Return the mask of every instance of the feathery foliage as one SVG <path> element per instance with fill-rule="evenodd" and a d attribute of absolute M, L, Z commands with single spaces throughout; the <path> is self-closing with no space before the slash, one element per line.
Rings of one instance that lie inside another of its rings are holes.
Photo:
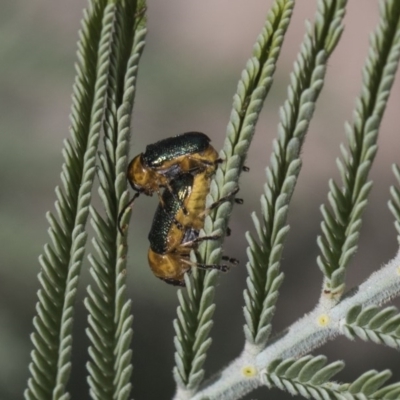
<path fill-rule="evenodd" d="M 295 323 L 282 334 L 266 343 L 270 329 L 269 322 L 273 313 L 278 289 L 282 279 L 278 268 L 282 241 L 286 233 L 285 221 L 288 201 L 292 193 L 297 175 L 288 169 L 292 160 L 298 162 L 292 168 L 297 174 L 300 168 L 299 152 L 317 96 L 322 87 L 326 59 L 339 39 L 342 28 L 341 22 L 344 12 L 345 2 L 320 0 L 314 33 L 317 39 L 313 42 L 311 34 L 314 30 L 308 25 L 308 34 L 302 47 L 301 56 L 306 49 L 321 49 L 320 54 L 316 53 L 314 64 L 299 57 L 300 62 L 295 65 L 295 74 L 291 80 L 295 89 L 289 89 L 289 99 L 281 113 L 281 125 L 279 131 L 279 140 L 274 143 L 274 151 L 271 161 L 271 167 L 267 170 L 268 184 L 263 205 L 264 217 L 271 227 L 268 232 L 256 218 L 256 226 L 261 245 L 250 237 L 249 269 L 248 289 L 245 293 L 246 345 L 242 354 L 220 373 L 211 384 L 198 392 L 192 400 L 240 398 L 260 384 L 275 385 L 292 393 L 319 399 L 332 398 L 398 398 L 400 391 L 400 383 L 381 387 L 390 375 L 389 371 L 381 372 L 369 371 L 353 384 L 340 385 L 330 382 L 331 374 L 345 365 L 339 361 L 325 368 L 325 360 L 311 357 L 296 359 L 341 334 L 352 336 L 358 335 L 382 343 L 397 346 L 394 341 L 399 323 L 396 312 L 388 321 L 384 321 L 385 313 L 379 314 L 376 307 L 400 293 L 398 274 L 399 256 L 371 276 L 355 291 L 339 302 L 326 302 L 326 293 L 322 295 L 321 301 L 313 311 Z M 354 151 L 364 157 L 374 154 L 376 147 L 377 124 L 382 116 L 394 77 L 400 55 L 397 31 L 400 27 L 399 16 L 393 17 L 399 3 L 388 0 L 382 4 L 381 20 L 377 31 L 385 27 L 385 32 L 379 37 L 384 46 L 377 46 L 377 39 L 372 41 L 369 59 L 375 50 L 384 47 L 385 53 L 376 59 L 386 56 L 386 61 L 373 64 L 367 71 L 374 78 L 371 84 L 379 95 L 370 108 L 378 111 L 366 121 L 357 118 L 357 124 L 373 129 L 373 133 L 366 141 L 355 142 Z M 265 268 L 262 275 L 259 268 L 252 268 L 251 264 L 265 265 L 273 255 L 275 264 L 271 262 L 270 269 Z M 293 127 L 295 143 L 291 137 L 285 138 L 283 127 Z M 270 238 L 277 238 L 276 256 L 265 244 L 271 246 Z M 316 82 L 314 90 L 305 90 L 303 78 L 307 84 Z M 353 315 L 358 313 L 360 318 L 349 319 L 348 324 L 344 322 L 349 312 Z M 299 113 L 292 115 L 289 107 L 290 99 Z M 353 181 L 358 185 L 356 192 L 359 197 L 362 192 L 359 178 Z M 354 306 L 358 304 L 369 306 L 364 313 Z M 296 130 L 296 122 L 301 121 L 302 111 L 305 115 L 305 120 Z M 275 187 L 281 190 L 275 197 L 276 204 L 272 202 Z M 278 358 L 280 367 L 275 371 L 276 364 L 270 362 Z M 257 293 L 257 301 L 253 301 L 249 294 Z M 363 91 L 363 97 L 370 99 L 369 92 Z M 304 364 L 308 364 L 305 373 L 301 372 Z M 329 19 L 333 18 L 332 24 L 326 23 Z M 284 181 L 288 170 L 288 181 Z M 269 252 L 264 253 L 263 245 Z M 373 159 L 369 158 L 368 167 Z M 367 317 L 374 312 L 371 319 Z"/>
<path fill-rule="evenodd" d="M 309 355 L 298 359 L 274 360 L 262 374 L 262 379 L 265 385 L 269 387 L 275 386 L 294 395 L 298 394 L 306 398 L 312 398 L 317 400 L 334 399 L 344 399 L 348 400 L 367 399 L 396 399 L 400 394 L 400 383 L 383 386 L 387 380 L 391 377 L 391 372 L 387 370 L 379 372 L 372 370 L 365 373 L 354 382 L 350 384 L 339 384 L 335 382 L 329 381 L 332 377 L 344 368 L 344 362 L 338 361 L 326 365 L 327 361 L 326 356 L 318 356 L 314 357 Z"/>
<path fill-rule="evenodd" d="M 257 240 L 247 233 L 249 255 L 247 287 L 245 291 L 245 347 L 243 352 L 209 384 L 198 390 L 204 375 L 203 365 L 211 342 L 210 333 L 215 305 L 213 301 L 217 275 L 215 270 L 204 272 L 194 268 L 191 276 L 184 276 L 188 292 L 178 291 L 179 306 L 174 326 L 176 399 L 235 399 L 261 385 L 273 386 L 311 399 L 396 399 L 400 397 L 400 383 L 384 385 L 391 375 L 390 371 L 367 371 L 353 383 L 341 384 L 330 380 L 345 366 L 341 360 L 328 364 L 325 356 L 303 355 L 340 334 L 352 339 L 356 337 L 397 348 L 400 344 L 400 315 L 395 307 L 377 308 L 383 303 L 400 294 L 398 279 L 400 255 L 370 277 L 355 291 L 343 298 L 345 267 L 356 249 L 362 214 L 371 185 L 367 176 L 377 149 L 377 134 L 400 57 L 400 3 L 395 0 L 382 0 L 380 24 L 371 40 L 371 47 L 365 67 L 362 93 L 357 103 L 353 126 L 347 125 L 349 151 L 342 147 L 343 161 L 337 161 L 343 182 L 342 190 L 332 180 L 328 197 L 332 211 L 323 206 L 322 236 L 318 240 L 321 252 L 318 263 L 324 274 L 324 289 L 320 303 L 312 312 L 293 324 L 287 331 L 268 342 L 279 288 L 283 280 L 280 264 L 284 241 L 289 229 L 286 223 L 289 203 L 301 168 L 300 151 L 323 84 L 327 62 L 341 35 L 346 0 L 319 0 L 315 24 L 307 24 L 307 32 L 292 74 L 287 100 L 281 109 L 278 136 L 274 143 L 264 194 L 261 199 L 263 219 L 259 220 L 253 213 Z M 131 119 L 139 61 L 144 45 L 146 0 L 92 1 L 83 21 L 78 52 L 77 78 L 74 86 L 71 139 L 65 143 L 62 179 L 63 189 L 56 189 L 58 219 L 49 213 L 51 245 L 47 245 L 40 261 L 43 269 L 39 276 L 41 287 L 34 325 L 31 375 L 25 395 L 27 399 L 69 399 L 65 388 L 71 367 L 70 359 L 73 306 L 86 240 L 85 225 L 89 210 L 96 237 L 92 240 L 98 255 L 89 255 L 95 287 L 89 286 L 85 304 L 89 312 L 87 333 L 90 340 L 88 368 L 90 395 L 93 399 L 128 399 L 130 395 L 132 322 L 131 303 L 126 294 L 126 274 L 127 238 L 120 235 L 117 225 L 118 217 L 128 200 L 126 177 Z M 212 181 L 207 206 L 229 193 L 236 187 L 263 103 L 271 85 L 276 64 L 295 4 L 295 0 L 275 0 L 239 82 L 227 131 L 227 138 L 220 155 L 223 162 Z M 221 257 L 221 245 L 233 203 L 227 201 L 206 218 L 202 235 L 221 234 L 221 240 L 204 242 L 192 257 L 208 264 L 217 264 Z M 104 214 L 89 206 L 100 130 L 104 131 L 104 149 L 99 155 L 99 194 L 105 209 Z M 395 217 L 400 244 L 400 190 L 391 188 L 392 200 L 389 206 Z M 129 210 L 121 217 L 121 224 L 127 226 L 130 216 Z M 396 177 L 400 185 L 400 168 L 394 167 Z"/>
<path fill-rule="evenodd" d="M 130 378 L 132 370 L 130 345 L 133 332 L 131 327 L 133 318 L 130 311 L 131 303 L 126 294 L 126 255 L 127 251 L 126 236 L 120 236 L 117 225 L 118 216 L 128 199 L 126 172 L 130 133 L 130 124 L 139 59 L 143 49 L 145 32 L 143 21 L 145 3 L 132 0 L 109 4 L 106 10 L 104 20 L 104 30 L 108 33 L 107 48 L 109 61 L 107 97 L 104 126 L 104 154 L 100 154 L 100 168 L 98 173 L 100 182 L 99 193 L 106 211 L 105 219 L 93 207 L 91 208 L 92 224 L 97 236 L 93 241 L 99 257 L 89 256 L 92 267 L 90 271 L 97 285 L 97 291 L 88 286 L 88 295 L 85 304 L 89 312 L 89 327 L 87 331 L 91 344 L 89 351 L 92 360 L 88 363 L 90 392 L 93 399 L 128 399 L 131 388 Z M 124 215 L 124 223 L 128 222 L 129 215 Z"/>
<path fill-rule="evenodd" d="M 71 139 L 65 141 L 65 147 L 63 151 L 65 162 L 62 168 L 61 178 L 64 189 L 56 188 L 57 200 L 55 204 L 59 221 L 50 213 L 46 214 L 50 225 L 49 232 L 53 245 L 46 245 L 44 254 L 39 258 L 42 269 L 38 277 L 42 288 L 38 291 L 37 315 L 34 319 L 35 332 L 31 336 L 35 348 L 32 353 L 31 374 L 25 394 L 25 399 L 69 399 L 66 387 L 71 367 L 71 362 L 73 307 L 87 234 L 84 229 L 88 215 L 92 184 L 95 171 L 95 158 L 103 113 L 105 90 L 103 82 L 99 79 L 103 65 L 98 53 L 101 33 L 102 19 L 106 1 L 92 1 L 84 15 L 78 46 L 76 70 L 77 75 L 73 90 L 73 101 L 71 115 Z"/>
<path fill-rule="evenodd" d="M 313 27 L 307 24 L 307 31 L 291 77 L 291 84 L 288 90 L 288 98 L 280 112 L 280 123 L 278 129 L 278 138 L 274 141 L 270 167 L 266 169 L 267 181 L 261 203 L 263 218 L 261 223 L 254 212 L 252 216 L 260 244 L 248 233 L 247 238 L 250 247 L 248 249 L 249 262 L 247 266 L 248 271 L 247 288 L 244 293 L 245 303 L 244 313 L 246 322 L 245 333 L 247 343 L 256 346 L 256 350 L 264 347 L 271 331 L 270 322 L 274 313 L 279 289 L 283 279 L 283 274 L 279 272 L 283 244 L 289 229 L 286 223 L 289 203 L 297 181 L 301 166 L 300 152 L 315 106 L 316 101 L 322 88 L 328 59 L 338 41 L 343 30 L 342 23 L 346 1 L 320 1 Z"/>
<path fill-rule="evenodd" d="M 342 329 L 345 335 L 350 339 L 358 337 L 366 341 L 370 340 L 379 344 L 384 344 L 390 347 L 400 348 L 400 315 L 396 307 L 390 306 L 380 310 L 377 306 L 373 306 L 362 307 L 361 305 L 357 305 L 350 309 L 346 317 L 346 321 Z"/>
<path fill-rule="evenodd" d="M 248 62 L 239 82 L 237 92 L 234 98 L 230 120 L 227 130 L 227 138 L 220 156 L 224 161 L 221 167 L 217 171 L 215 179 L 211 183 L 211 189 L 207 199 L 207 206 L 233 191 L 237 185 L 240 173 L 244 163 L 246 153 L 249 147 L 263 103 L 272 83 L 272 78 L 283 41 L 284 35 L 289 24 L 294 4 L 293 0 L 276 0 L 268 14 L 265 25 L 254 46 L 253 55 Z M 202 380 L 204 373 L 202 368 L 211 340 L 208 335 L 212 325 L 212 318 L 215 307 L 213 300 L 217 275 L 217 271 L 210 271 L 204 272 L 195 270 L 192 277 L 186 277 L 187 294 L 186 298 L 180 291 L 178 296 L 180 303 L 177 311 L 178 317 L 174 322 L 176 336 L 174 341 L 176 349 L 174 375 L 179 391 L 193 392 Z M 216 231 L 222 234 L 226 230 L 228 219 L 232 206 L 231 202 L 226 202 L 217 209 L 214 220 L 207 215 L 205 222 L 204 231 L 208 236 Z M 200 257 L 208 264 L 218 263 L 221 256 L 221 250 L 217 240 L 212 243 L 205 243 L 200 246 Z"/>
<path fill-rule="evenodd" d="M 400 186 L 400 170 L 398 166 L 393 164 L 392 169 L 397 181 L 397 187 L 393 185 L 390 189 L 390 191 L 392 198 L 389 202 L 389 208 L 395 218 L 395 227 L 398 233 L 397 240 L 398 238 L 398 242 L 400 245 L 400 191 L 398 187 Z"/>
<path fill-rule="evenodd" d="M 341 147 L 343 161 L 337 159 L 337 164 L 340 172 L 343 185 L 342 189 L 331 179 L 328 197 L 332 212 L 325 206 L 320 207 L 324 218 L 321 224 L 322 234 L 317 240 L 322 254 L 318 258 L 318 264 L 324 275 L 324 281 L 323 292 L 326 297 L 338 302 L 344 290 L 345 270 L 352 256 L 356 252 L 361 222 L 361 217 L 367 203 L 367 198 L 373 183 L 367 180 L 370 169 L 377 150 L 377 143 L 378 131 L 394 79 L 398 64 L 400 49 L 400 2 L 396 1 L 381 2 L 381 20 L 375 32 L 371 38 L 371 45 L 363 72 L 363 84 L 361 94 L 356 103 L 353 126 L 346 124 L 346 131 L 349 143 L 349 149 Z"/>

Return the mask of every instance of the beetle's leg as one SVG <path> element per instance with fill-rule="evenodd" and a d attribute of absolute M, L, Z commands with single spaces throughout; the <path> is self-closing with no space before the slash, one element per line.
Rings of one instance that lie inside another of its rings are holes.
<path fill-rule="evenodd" d="M 212 204 L 211 205 L 208 209 L 209 210 L 208 212 L 216 208 L 220 205 L 226 201 L 232 200 L 230 199 L 237 194 L 239 190 L 239 187 L 236 187 L 233 191 L 224 196 Z M 240 204 L 244 201 L 241 199 L 234 199 L 235 202 L 239 202 L 237 203 Z"/>
<path fill-rule="evenodd" d="M 180 246 L 188 247 L 192 247 L 196 244 L 200 243 L 207 240 L 216 240 L 220 239 L 221 235 L 216 234 L 214 235 L 204 236 L 195 238 L 195 239 L 190 240 L 180 244 L 182 245 Z"/>
<path fill-rule="evenodd" d="M 145 13 L 147 10 L 147 6 L 144 6 L 136 12 L 135 16 L 136 22 L 136 27 L 139 26 L 140 23 L 144 17 Z"/>
<path fill-rule="evenodd" d="M 191 167 L 193 168 L 189 169 L 188 173 L 192 173 L 190 174 L 195 175 L 201 172 L 202 172 L 203 169 L 198 166 L 194 166 L 196 167 Z"/>
<path fill-rule="evenodd" d="M 239 263 L 239 261 L 237 259 L 229 257 L 230 256 L 222 256 L 221 259 L 225 261 L 227 261 L 232 264 L 234 265 L 238 265 Z"/>
<path fill-rule="evenodd" d="M 121 226 L 121 221 L 123 216 L 128 208 L 132 206 L 136 198 L 139 197 L 139 196 L 141 192 L 136 192 L 132 199 L 128 201 L 128 202 L 123 208 L 119 214 L 118 216 L 117 223 L 117 227 L 121 235 L 124 236 L 123 228 Z M 125 226 L 124 227 L 125 229 Z"/>
<path fill-rule="evenodd" d="M 161 191 L 158 188 L 156 191 L 158 198 L 159 201 L 161 206 L 164 207 L 164 203 Z"/>
<path fill-rule="evenodd" d="M 227 195 L 221 198 L 215 202 L 200 214 L 200 216 L 204 215 L 208 215 L 210 212 L 211 211 L 219 206 L 223 203 L 227 201 L 231 200 L 232 197 L 239 191 L 239 187 L 236 187 L 234 190 Z M 235 197 L 234 201 L 238 204 L 243 204 L 243 199 L 236 199 Z"/>
<path fill-rule="evenodd" d="M 191 267 L 195 267 L 206 270 L 211 269 L 212 269 L 224 272 L 228 271 L 230 268 L 228 265 L 224 264 L 206 264 L 193 262 L 189 260 L 183 259 L 182 258 L 182 262 L 183 262 L 191 266 Z"/>
<path fill-rule="evenodd" d="M 230 267 L 229 265 L 223 264 L 205 264 L 197 263 L 194 265 L 198 268 L 206 270 L 211 269 L 217 270 L 220 271 L 225 272 L 229 271 Z"/>
<path fill-rule="evenodd" d="M 196 263 L 196 267 L 203 269 L 215 269 L 224 272 L 228 271 L 230 268 L 230 266 L 226 264 L 208 264 Z M 236 265 L 240 262 L 237 259 L 228 257 L 229 256 L 222 256 L 222 260 L 227 261 L 231 264 Z"/>
<path fill-rule="evenodd" d="M 208 177 L 213 175 L 218 164 L 222 163 L 223 161 L 222 159 L 218 159 L 214 161 L 210 161 L 205 159 L 198 160 L 200 159 L 195 159 L 195 160 L 198 165 L 195 166 L 191 168 L 188 172 L 194 175 L 204 172 L 210 167 L 214 167 L 215 168 L 210 171 L 208 171 L 206 176 Z"/>
<path fill-rule="evenodd" d="M 174 286 L 185 287 L 186 285 L 184 280 L 180 280 L 168 278 L 164 278 L 160 277 L 158 278 L 162 280 L 165 282 Z"/>
<path fill-rule="evenodd" d="M 213 164 L 221 164 L 226 160 L 224 160 L 220 158 L 219 158 L 213 162 L 215 163 Z M 251 171 L 250 170 L 250 168 L 246 166 L 242 166 L 242 171 L 247 172 Z"/>
<path fill-rule="evenodd" d="M 179 230 L 184 231 L 185 229 L 185 228 L 175 217 L 173 223 L 176 225 Z"/>

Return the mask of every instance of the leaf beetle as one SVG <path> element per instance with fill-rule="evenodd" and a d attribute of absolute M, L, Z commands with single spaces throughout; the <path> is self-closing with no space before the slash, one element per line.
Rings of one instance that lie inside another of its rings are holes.
<path fill-rule="evenodd" d="M 133 189 L 137 192 L 122 210 L 118 217 L 118 228 L 123 234 L 120 224 L 121 219 L 127 208 L 131 206 L 137 197 L 142 193 L 151 196 L 155 191 L 162 202 L 162 197 L 160 193 L 160 188 L 165 188 L 172 193 L 169 182 L 183 173 L 197 174 L 201 173 L 210 176 L 215 172 L 217 165 L 221 161 L 218 157 L 218 153 L 210 144 L 210 138 L 202 132 L 188 132 L 183 134 L 161 140 L 153 144 L 147 146 L 145 152 L 140 154 L 133 158 L 128 167 L 127 174 L 128 181 Z M 183 212 L 187 211 L 182 206 Z"/>
<path fill-rule="evenodd" d="M 238 188 L 231 193 L 212 204 L 209 208 L 205 209 L 205 200 L 209 190 L 210 178 L 203 174 L 194 175 L 187 173 L 178 177 L 170 182 L 171 191 L 164 191 L 161 202 L 157 208 L 149 235 L 150 247 L 148 253 L 148 263 L 155 276 L 172 285 L 185 286 L 184 276 L 193 266 L 204 269 L 215 269 L 226 272 L 230 267 L 225 264 L 220 265 L 216 264 L 209 265 L 191 262 L 190 257 L 191 249 L 196 249 L 198 244 L 205 240 L 217 240 L 221 235 L 214 235 L 199 237 L 199 233 L 204 224 L 204 219 L 208 212 L 222 203 L 231 199 L 237 193 Z M 234 265 L 237 261 L 228 257 L 222 257 Z M 187 214 L 183 213 L 181 203 L 188 210 Z M 236 202 L 241 203 L 241 199 L 235 199 Z"/>

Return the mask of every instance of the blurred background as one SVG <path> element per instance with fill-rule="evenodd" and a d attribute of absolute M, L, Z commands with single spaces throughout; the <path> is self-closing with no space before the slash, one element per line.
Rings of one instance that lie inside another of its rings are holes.
<path fill-rule="evenodd" d="M 48 0 L 3 2 L 0 17 L 0 125 L 2 143 L 0 147 L 0 338 L 0 398 L 4 400 L 21 399 L 26 383 L 32 345 L 29 338 L 35 308 L 39 266 L 38 257 L 48 239 L 45 212 L 54 210 L 55 186 L 60 184 L 63 140 L 68 137 L 69 115 L 78 28 L 86 0 L 59 2 Z M 142 152 L 147 144 L 183 132 L 197 130 L 209 134 L 217 150 L 222 147 L 237 82 L 273 0 L 230 0 L 191 2 L 184 0 L 148 0 L 148 42 L 141 62 L 134 114 L 131 155 Z M 339 143 L 345 140 L 343 122 L 352 119 L 352 109 L 360 89 L 361 71 L 368 48 L 368 36 L 378 22 L 378 6 L 376 0 L 364 0 L 361 14 L 359 1 L 349 0 L 342 39 L 330 60 L 326 82 L 303 149 L 303 168 L 293 200 L 289 217 L 291 228 L 285 248 L 282 267 L 286 277 L 277 306 L 273 329 L 278 332 L 313 308 L 319 296 L 322 278 L 316 263 L 318 252 L 316 238 L 320 231 L 320 204 L 325 202 L 330 178 L 339 178 L 335 160 L 339 155 Z M 215 325 L 212 331 L 213 341 L 205 366 L 208 376 L 222 367 L 239 354 L 243 345 L 242 293 L 245 287 L 246 242 L 244 232 L 253 230 L 250 213 L 258 210 L 273 139 L 276 135 L 279 108 L 285 99 L 290 72 L 304 34 L 304 20 L 313 18 L 317 2 L 308 0 L 297 4 L 278 65 L 273 86 L 264 107 L 246 163 L 251 172 L 242 175 L 240 184 L 244 205 L 235 207 L 230 224 L 232 235 L 225 242 L 224 253 L 240 259 L 240 265 L 220 278 L 216 295 Z M 138 399 L 169 399 L 175 390 L 171 371 L 173 364 L 172 322 L 177 305 L 176 289 L 154 278 L 147 265 L 147 235 L 158 199 L 141 197 L 135 204 L 129 236 L 128 285 L 134 313 L 134 353 L 133 396 Z M 389 186 L 395 182 L 391 172 L 392 162 L 400 163 L 399 124 L 400 80 L 398 75 L 380 131 L 379 150 L 371 175 L 374 185 L 364 219 L 359 249 L 349 268 L 348 287 L 355 286 L 395 255 L 397 247 L 395 229 L 386 204 L 389 198 Z M 391 368 L 400 381 L 399 356 L 395 351 L 371 343 L 351 342 L 340 338 L 314 353 L 327 354 L 330 360 L 345 359 L 348 367 L 339 377 L 342 381 L 350 381 L 369 368 Z M 87 317 L 83 302 L 87 285 L 91 282 L 85 257 L 76 306 L 73 363 L 70 389 L 74 399 L 89 399 L 86 382 L 87 338 L 84 332 Z M 290 398 L 281 391 L 261 389 L 246 398 Z"/>

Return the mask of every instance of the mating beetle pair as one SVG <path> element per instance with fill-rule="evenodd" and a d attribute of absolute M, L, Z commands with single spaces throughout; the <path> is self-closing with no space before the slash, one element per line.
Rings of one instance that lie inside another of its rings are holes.
<path fill-rule="evenodd" d="M 191 249 L 196 249 L 198 243 L 205 240 L 216 240 L 218 236 L 199 237 L 199 231 L 203 227 L 205 217 L 209 211 L 223 202 L 232 198 L 238 189 L 206 209 L 205 200 L 209 190 L 211 177 L 215 171 L 220 160 L 216 151 L 210 144 L 210 140 L 205 134 L 197 132 L 191 132 L 162 140 L 146 147 L 146 151 L 133 159 L 128 168 L 128 179 L 133 189 L 138 191 L 127 205 L 128 208 L 141 193 L 152 195 L 155 191 L 161 200 L 155 214 L 149 235 L 150 247 L 148 254 L 149 265 L 155 275 L 170 284 L 184 286 L 184 273 L 190 270 L 193 265 L 202 268 L 210 268 L 227 271 L 228 265 L 208 265 L 193 263 L 189 257 Z M 118 218 L 118 227 L 125 209 L 125 207 Z M 165 188 L 161 196 L 160 188 Z"/>
<path fill-rule="evenodd" d="M 220 235 L 215 235 L 199 237 L 199 231 L 204 225 L 204 219 L 208 212 L 223 202 L 230 199 L 236 194 L 237 190 L 222 198 L 208 208 L 205 208 L 205 200 L 209 190 L 210 178 L 202 174 L 193 175 L 186 173 L 170 182 L 172 192 L 165 190 L 162 197 L 162 201 L 157 208 L 149 235 L 150 247 L 148 254 L 148 261 L 154 275 L 170 284 L 184 286 L 184 274 L 193 266 L 204 269 L 215 269 L 227 272 L 229 265 L 220 265 L 214 264 L 210 265 L 195 263 L 190 260 L 190 251 L 197 248 L 197 244 L 205 240 L 217 240 Z M 223 258 L 235 264 L 235 259 Z M 187 209 L 187 215 L 183 211 L 182 204 Z"/>

